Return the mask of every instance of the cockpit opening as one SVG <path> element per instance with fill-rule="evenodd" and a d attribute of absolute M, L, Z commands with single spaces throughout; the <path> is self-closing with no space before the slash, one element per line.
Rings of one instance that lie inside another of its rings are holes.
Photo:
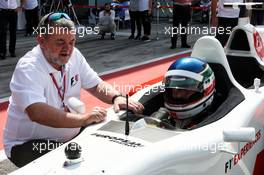
<path fill-rule="evenodd" d="M 216 81 L 216 89 L 215 96 L 213 101 L 212 108 L 208 116 L 205 116 L 202 121 L 198 124 L 197 124 L 195 128 L 201 127 L 211 123 L 220 119 L 223 117 L 245 99 L 244 95 L 241 93 L 239 89 L 235 87 L 229 78 L 229 77 L 226 71 L 222 65 L 217 63 L 209 63 L 210 66 L 214 72 Z M 151 91 L 151 88 L 146 94 L 141 97 L 139 101 L 144 105 L 145 109 L 142 115 L 149 116 L 153 113 L 159 110 L 160 107 L 164 106 L 164 99 L 163 92 L 155 90 L 156 91 Z M 121 116 L 120 119 L 125 119 L 125 116 Z"/>
<path fill-rule="evenodd" d="M 250 48 L 247 36 L 245 32 L 246 31 L 244 31 L 240 29 L 236 30 L 234 34 L 230 45 L 230 49 L 233 50 L 249 51 L 250 51 Z"/>

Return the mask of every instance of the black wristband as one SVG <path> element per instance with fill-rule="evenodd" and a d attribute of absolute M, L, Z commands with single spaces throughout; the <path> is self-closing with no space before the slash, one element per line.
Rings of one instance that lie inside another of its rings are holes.
<path fill-rule="evenodd" d="M 114 104 L 115 99 L 118 97 L 125 97 L 121 94 L 117 94 L 119 95 L 114 95 L 112 99 L 112 104 Z"/>

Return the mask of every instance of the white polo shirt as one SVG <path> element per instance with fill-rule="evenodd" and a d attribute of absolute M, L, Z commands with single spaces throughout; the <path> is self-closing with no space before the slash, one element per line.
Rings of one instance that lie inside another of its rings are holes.
<path fill-rule="evenodd" d="M 24 6 L 25 9 L 27 10 L 31 10 L 37 7 L 38 5 L 38 0 L 26 0 Z"/>
<path fill-rule="evenodd" d="M 139 11 L 139 1 L 141 0 L 130 0 L 129 10 L 134 12 L 135 11 Z"/>
<path fill-rule="evenodd" d="M 49 64 L 44 57 L 39 45 L 38 45 L 20 59 L 17 64 L 10 83 L 10 87 L 12 94 L 9 100 L 8 115 L 4 132 L 4 146 L 7 156 L 10 157 L 11 150 L 12 146 L 34 139 L 50 139 L 64 142 L 70 140 L 78 133 L 80 128 L 55 128 L 42 125 L 31 121 L 29 117 L 25 112 L 25 109 L 30 105 L 38 102 L 42 102 L 57 108 L 62 109 L 62 102 L 59 96 L 58 92 L 50 75 L 51 72 L 60 86 L 62 85 L 61 71 L 58 71 Z M 65 96 L 65 103 L 69 97 L 73 97 L 80 98 L 80 94 L 81 88 L 88 89 L 93 87 L 102 81 L 86 61 L 84 57 L 78 49 L 74 48 L 73 52 L 68 62 L 65 66 L 66 85 Z"/>
<path fill-rule="evenodd" d="M 238 18 L 239 16 L 240 11 L 239 9 L 225 8 L 224 7 L 224 3 L 230 3 L 239 2 L 243 2 L 243 0 L 219 0 L 218 2 L 218 6 L 217 11 L 218 9 L 218 15 L 217 15 L 218 17 L 231 18 Z"/>
<path fill-rule="evenodd" d="M 142 11 L 140 12 L 144 11 L 149 10 L 149 0 L 139 0 L 139 11 Z"/>
<path fill-rule="evenodd" d="M 110 17 L 113 21 L 115 18 L 115 11 L 114 10 L 110 10 Z M 100 12 L 99 15 L 99 20 L 103 18 L 105 16 L 104 12 L 106 12 L 104 10 Z"/>
<path fill-rule="evenodd" d="M 18 7 L 17 0 L 0 0 L 0 9 L 16 9 Z"/>

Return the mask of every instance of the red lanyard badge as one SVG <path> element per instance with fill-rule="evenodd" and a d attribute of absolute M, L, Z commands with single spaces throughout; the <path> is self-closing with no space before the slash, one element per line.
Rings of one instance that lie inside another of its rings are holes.
<path fill-rule="evenodd" d="M 68 110 L 65 104 L 64 103 L 64 98 L 66 90 L 66 76 L 64 68 L 63 67 L 61 71 L 63 82 L 62 81 L 62 86 L 61 88 L 59 87 L 57 82 L 53 74 L 51 72 L 50 75 L 52 80 L 57 90 L 59 96 L 61 100 L 63 107 L 66 112 L 68 112 Z"/>

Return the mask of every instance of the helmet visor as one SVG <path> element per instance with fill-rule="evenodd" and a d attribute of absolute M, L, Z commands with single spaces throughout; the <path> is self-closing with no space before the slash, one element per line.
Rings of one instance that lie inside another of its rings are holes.
<path fill-rule="evenodd" d="M 183 89 L 170 88 L 166 88 L 165 93 L 165 101 L 170 104 L 179 105 L 189 105 L 189 104 L 202 98 L 203 94 L 204 93 L 202 93 L 195 91 Z"/>
<path fill-rule="evenodd" d="M 202 83 L 194 79 L 186 77 L 178 76 L 168 76 L 170 77 L 165 77 L 164 84 L 165 88 L 169 88 L 178 89 L 187 90 L 197 92 L 202 92 L 202 87 L 201 85 Z"/>

